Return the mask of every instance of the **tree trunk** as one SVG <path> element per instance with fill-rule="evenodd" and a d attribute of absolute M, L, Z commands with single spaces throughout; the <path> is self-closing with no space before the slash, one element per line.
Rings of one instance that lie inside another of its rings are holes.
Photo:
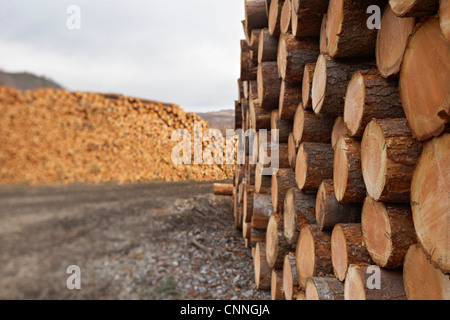
<path fill-rule="evenodd" d="M 250 234 L 249 245 L 253 247 L 253 248 L 255 247 L 257 243 L 264 242 L 266 238 L 266 231 L 264 230 L 255 229 L 251 228 Z M 250 224 L 251 226 L 251 223 Z"/>
<path fill-rule="evenodd" d="M 293 0 L 292 5 L 292 10 L 297 20 L 295 29 L 293 25 L 293 34 L 297 37 L 315 37 L 319 36 L 321 27 L 322 18 L 324 14 L 326 14 L 329 0 Z"/>
<path fill-rule="evenodd" d="M 254 272 L 256 289 L 263 290 L 269 290 L 271 287 L 271 270 L 267 264 L 265 242 L 260 242 L 256 244 L 254 263 Z"/>
<path fill-rule="evenodd" d="M 347 137 L 348 137 L 348 130 L 345 124 L 343 117 L 338 117 L 335 122 L 333 128 L 331 138 L 331 142 L 334 150 L 338 141 L 342 136 Z"/>
<path fill-rule="evenodd" d="M 337 143 L 335 148 L 334 167 L 334 183 L 336 199 L 341 202 L 348 203 L 356 203 L 354 202 L 362 203 L 367 195 L 361 168 L 361 145 L 359 141 L 348 137 L 341 137 Z"/>
<path fill-rule="evenodd" d="M 450 300 L 450 278 L 442 273 L 439 269 L 434 267 L 429 261 L 427 256 L 423 251 L 419 244 L 415 244 L 409 248 L 405 258 L 403 272 L 404 286 L 408 300 Z"/>
<path fill-rule="evenodd" d="M 301 83 L 288 83 L 283 81 L 281 86 L 279 108 L 279 118 L 283 120 L 292 120 L 293 119 L 298 106 L 301 101 Z"/>
<path fill-rule="evenodd" d="M 295 246 L 297 244 L 300 230 L 304 225 L 316 223 L 315 215 L 316 199 L 315 195 L 309 195 L 305 194 L 296 187 L 289 189 L 285 196 L 283 212 L 284 226 L 284 235 L 287 241 L 291 246 Z"/>
<path fill-rule="evenodd" d="M 253 209 L 252 220 L 251 225 L 253 229 L 258 230 L 266 230 L 269 222 L 270 216 L 273 212 L 271 196 L 270 194 L 254 194 L 253 201 Z"/>
<path fill-rule="evenodd" d="M 276 131 L 274 130 L 278 130 L 278 138 L 279 143 L 286 144 L 287 144 L 289 136 L 293 129 L 293 122 L 292 118 L 284 120 L 279 118 L 279 111 L 280 110 L 276 109 L 272 111 L 271 118 L 271 131 L 272 129 L 271 135 L 275 135 Z"/>
<path fill-rule="evenodd" d="M 268 20 L 266 14 L 265 15 L 266 9 L 266 5 L 265 0 L 245 0 L 245 26 L 249 34 L 255 29 L 259 29 L 266 28 L 268 24 Z"/>
<path fill-rule="evenodd" d="M 420 17 L 424 16 L 433 15 L 438 11 L 439 4 L 439 0 L 389 0 L 390 6 L 395 14 L 400 17 Z"/>
<path fill-rule="evenodd" d="M 422 149 L 422 144 L 414 139 L 405 119 L 388 119 L 378 120 L 374 119 L 366 128 L 361 146 L 362 168 L 363 175 L 368 194 L 376 201 L 398 203 L 410 203 L 410 195 L 412 176 Z"/>
<path fill-rule="evenodd" d="M 243 205 L 244 208 L 243 219 L 246 223 L 250 223 L 252 221 L 253 207 L 254 190 L 254 186 L 250 185 L 247 185 L 244 190 Z"/>
<path fill-rule="evenodd" d="M 264 129 L 271 130 L 271 113 L 263 109 L 259 103 L 257 87 L 257 81 L 250 81 L 250 89 L 249 116 L 250 128 L 251 128 L 257 131 Z"/>
<path fill-rule="evenodd" d="M 280 38 L 279 57 L 278 55 L 280 72 L 282 79 L 288 82 L 302 82 L 304 70 L 306 64 L 315 62 L 319 53 L 319 45 L 316 39 L 311 38 L 307 38 L 300 40 L 296 38 L 291 34 L 285 34 Z"/>
<path fill-rule="evenodd" d="M 345 99 L 344 120 L 350 136 L 355 137 L 362 137 L 366 127 L 372 119 L 399 118 L 404 118 L 405 116 L 400 99 L 400 95 L 398 89 L 398 81 L 383 78 L 376 69 L 375 70 L 359 71 L 356 72 L 349 83 Z"/>
<path fill-rule="evenodd" d="M 282 8 L 280 22 L 280 30 L 281 34 L 283 34 L 290 33 L 292 29 L 291 28 L 291 0 L 285 0 Z"/>
<path fill-rule="evenodd" d="M 296 300 L 299 289 L 299 285 L 297 275 L 295 260 L 295 253 L 290 253 L 285 256 L 283 268 L 283 281 L 284 295 L 286 300 Z"/>
<path fill-rule="evenodd" d="M 266 257 L 268 265 L 272 269 L 282 269 L 284 261 L 284 257 L 290 252 L 291 246 L 287 242 L 284 236 L 283 231 L 283 224 L 282 217 L 276 213 L 272 213 L 269 222 L 267 229 L 266 238 Z"/>
<path fill-rule="evenodd" d="M 312 96 L 312 101 L 313 109 L 316 114 L 323 113 L 331 114 L 336 117 L 342 116 L 344 109 L 344 100 L 348 85 L 353 73 L 359 70 L 364 70 L 371 69 L 376 66 L 372 63 L 367 63 L 353 62 L 341 60 L 335 60 L 321 53 L 317 61 L 313 79 Z"/>
<path fill-rule="evenodd" d="M 277 61 L 278 45 L 279 39 L 275 36 L 271 36 L 268 29 L 263 29 L 260 35 L 258 53 L 258 63 L 265 62 L 270 62 Z"/>
<path fill-rule="evenodd" d="M 301 230 L 298 243 L 296 249 L 296 263 L 299 282 L 300 286 L 304 289 L 306 289 L 306 283 L 308 278 L 315 277 L 324 277 L 333 273 L 333 268 L 331 258 L 331 234 L 329 233 L 320 231 L 318 226 L 310 225 L 304 225 Z"/>
<path fill-rule="evenodd" d="M 330 144 L 305 142 L 300 146 L 296 161 L 296 169 L 295 174 L 298 187 L 303 191 L 307 193 L 316 192 L 319 188 L 322 181 L 333 178 L 333 168 L 334 154 Z"/>
<path fill-rule="evenodd" d="M 430 256 L 432 261 L 446 274 L 450 273 L 450 257 L 449 250 L 450 246 L 449 227 L 450 216 L 449 203 L 450 159 L 450 134 L 446 134 L 429 142 L 425 146 L 413 176 L 411 191 L 411 202 L 415 228 L 419 239 L 423 247 Z"/>
<path fill-rule="evenodd" d="M 368 266 L 364 266 L 350 265 L 344 287 L 344 292 L 345 300 L 406 300 L 406 296 L 403 284 L 403 277 L 401 272 L 379 269 L 380 273 L 380 289 L 368 289 L 368 283 L 371 287 L 374 283 L 371 278 L 375 271 Z"/>
<path fill-rule="evenodd" d="M 305 70 L 304 70 L 302 86 L 302 98 L 303 108 L 306 109 L 312 109 L 312 86 L 314 74 L 316 63 L 309 63 L 305 65 Z"/>
<path fill-rule="evenodd" d="M 280 33 L 280 26 L 282 9 L 284 4 L 285 0 L 271 0 L 269 15 L 268 24 L 270 35 L 274 36 L 278 36 Z"/>
<path fill-rule="evenodd" d="M 324 14 L 322 21 L 320 33 L 320 40 L 319 38 L 320 46 L 320 51 L 321 53 L 329 55 L 328 50 L 327 30 L 327 24 L 328 18 L 327 14 Z"/>
<path fill-rule="evenodd" d="M 279 169 L 277 174 L 272 176 L 271 193 L 272 197 L 272 201 L 273 211 L 281 214 L 283 213 L 284 201 L 287 193 L 290 188 L 296 187 L 295 174 L 292 169 Z"/>
<path fill-rule="evenodd" d="M 261 194 L 266 194 L 271 192 L 271 188 L 272 176 L 262 174 L 264 167 L 265 166 L 260 163 L 258 163 L 256 167 L 255 174 L 255 189 L 256 193 Z"/>
<path fill-rule="evenodd" d="M 361 224 L 338 224 L 333 230 L 331 241 L 332 261 L 333 263 L 334 273 L 337 279 L 342 282 L 345 280 L 348 270 L 348 266 L 353 264 L 358 265 L 362 265 L 364 264 L 369 265 L 374 264 L 367 250 L 363 244 L 362 229 Z"/>
<path fill-rule="evenodd" d="M 309 110 L 305 110 L 300 106 L 297 110 L 294 117 L 293 132 L 295 144 L 299 147 L 302 142 L 312 142 L 329 144 L 331 141 L 331 135 L 334 121 L 334 117 L 330 116 L 326 114 L 321 114 L 317 115 L 313 112 Z"/>
<path fill-rule="evenodd" d="M 243 81 L 256 80 L 257 76 L 257 66 L 252 59 L 251 55 L 251 51 L 245 40 L 241 40 L 241 70 L 240 77 L 241 81 Z"/>
<path fill-rule="evenodd" d="M 329 300 L 344 300 L 344 286 L 339 280 L 332 278 L 318 277 L 314 277 L 307 280 L 306 291 L 306 300 L 310 301 Z"/>
<path fill-rule="evenodd" d="M 278 69 L 277 62 L 263 62 L 259 64 L 257 75 L 258 97 L 260 105 L 264 110 L 271 111 L 278 108 L 280 96 L 281 86 L 281 81 L 278 76 Z"/>
<path fill-rule="evenodd" d="M 441 33 L 438 19 L 432 17 L 423 22 L 418 24 L 405 52 L 400 78 L 400 92 L 404 110 L 410 126 L 414 135 L 418 140 L 423 141 L 433 137 L 438 136 L 444 131 L 446 123 L 450 121 L 450 69 L 450 47 Z"/>
<path fill-rule="evenodd" d="M 333 184 L 333 180 L 324 180 L 319 188 L 316 201 L 316 218 L 318 226 L 323 230 L 331 231 L 337 224 L 344 223 L 357 223 L 361 221 L 361 205 L 354 203 L 340 203 L 336 198 Z"/>
<path fill-rule="evenodd" d="M 368 196 L 362 209 L 362 226 L 363 236 L 367 249 L 375 263 L 382 268 L 391 269 L 401 268 L 403 264 L 404 258 L 410 246 L 416 242 L 416 236 L 410 206 L 390 205 L 375 201 Z"/>
<path fill-rule="evenodd" d="M 233 184 L 221 184 L 217 183 L 213 185 L 214 189 L 214 194 L 219 195 L 229 195 L 227 196 L 233 195 Z"/>
<path fill-rule="evenodd" d="M 330 56 L 336 58 L 370 56 L 374 55 L 376 42 L 377 32 L 376 28 L 371 29 L 367 26 L 368 15 L 364 14 L 370 5 L 376 5 L 382 9 L 387 2 L 384 0 L 364 0 L 360 1 L 346 0 L 336 0 L 330 2 L 327 15 L 327 38 L 328 44 L 327 48 Z"/>
<path fill-rule="evenodd" d="M 271 285 L 271 294 L 272 300 L 285 300 L 283 284 L 283 272 L 278 270 L 272 270 Z M 275 1 L 277 0 L 273 0 L 271 1 Z"/>
<path fill-rule="evenodd" d="M 376 46 L 376 57 L 378 69 L 383 77 L 389 77 L 398 76 L 402 63 L 407 44 L 415 26 L 415 18 L 400 18 L 395 15 L 389 5 L 387 5 L 384 11 L 381 22 L 381 28 L 378 32 Z"/>

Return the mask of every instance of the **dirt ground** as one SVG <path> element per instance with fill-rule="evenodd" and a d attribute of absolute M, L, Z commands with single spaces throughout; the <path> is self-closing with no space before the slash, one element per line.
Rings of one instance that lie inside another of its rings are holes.
<path fill-rule="evenodd" d="M 207 299 L 244 300 L 269 298 L 268 293 L 254 290 L 251 251 L 244 246 L 240 231 L 235 230 L 230 197 L 214 196 L 212 183 L 203 182 L 116 185 L 84 185 L 21 187 L 0 187 L 0 299 L 151 299 Z M 68 277 L 67 268 L 75 264 L 81 268 L 81 290 L 68 290 L 66 283 Z"/>

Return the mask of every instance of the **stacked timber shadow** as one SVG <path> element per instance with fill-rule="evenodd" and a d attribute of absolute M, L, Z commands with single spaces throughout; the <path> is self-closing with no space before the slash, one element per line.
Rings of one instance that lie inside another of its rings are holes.
<path fill-rule="evenodd" d="M 256 288 L 271 291 L 273 299 L 304 300 L 339 300 L 450 299 L 450 224 L 450 1 L 386 0 L 354 1 L 338 0 L 245 0 L 245 19 L 242 23 L 246 37 L 241 43 L 241 73 L 238 82 L 239 98 L 236 102 L 236 129 L 279 130 L 279 170 L 271 176 L 262 175 L 268 166 L 264 154 L 259 154 L 257 164 L 236 165 L 233 191 L 235 224 L 242 232 L 246 246 L 252 249 Z M 382 10 L 381 29 L 368 29 L 367 7 L 377 5 Z M 373 274 L 379 276 L 379 283 L 373 283 Z"/>

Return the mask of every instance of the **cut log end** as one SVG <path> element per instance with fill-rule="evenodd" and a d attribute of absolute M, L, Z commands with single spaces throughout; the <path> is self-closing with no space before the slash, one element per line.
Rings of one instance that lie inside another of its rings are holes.
<path fill-rule="evenodd" d="M 349 162 L 346 151 L 348 149 L 345 138 L 341 137 L 337 143 L 335 151 L 334 168 L 334 186 L 336 199 L 341 202 L 344 197 L 347 189 L 349 173 Z"/>
<path fill-rule="evenodd" d="M 356 72 L 353 76 L 349 83 L 346 96 L 345 102 L 344 121 L 348 130 L 350 136 L 355 136 L 361 126 L 361 121 L 363 116 L 363 112 L 365 101 L 365 83 L 363 77 L 360 72 Z"/>
<path fill-rule="evenodd" d="M 331 141 L 333 149 L 335 149 L 336 145 L 338 141 L 342 136 L 346 136 L 348 135 L 348 131 L 344 121 L 343 117 L 338 117 L 335 121 L 332 132 L 332 136 Z"/>
<path fill-rule="evenodd" d="M 418 17 L 435 14 L 437 12 L 439 4 L 437 0 L 389 0 L 389 4 L 395 14 L 400 17 Z"/>
<path fill-rule="evenodd" d="M 327 59 L 322 53 L 317 60 L 316 67 L 314 72 L 312 92 L 312 107 L 315 113 L 319 114 L 322 108 L 324 102 L 325 94 L 327 79 L 327 70 L 326 66 L 327 64 Z"/>
<path fill-rule="evenodd" d="M 331 241 L 332 245 L 332 259 L 334 271 L 336 276 L 340 281 L 344 280 L 346 275 L 349 263 L 348 262 L 347 240 L 341 226 L 338 225 L 334 228 Z"/>

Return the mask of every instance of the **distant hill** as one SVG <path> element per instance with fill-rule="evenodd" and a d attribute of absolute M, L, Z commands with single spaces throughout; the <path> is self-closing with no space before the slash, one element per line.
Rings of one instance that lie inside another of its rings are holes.
<path fill-rule="evenodd" d="M 196 113 L 196 114 L 204 119 L 209 123 L 209 127 L 212 128 L 221 130 L 225 135 L 226 128 L 227 129 L 233 129 L 234 131 L 234 120 L 235 122 L 234 110 L 220 110 L 222 111 L 203 113 Z"/>
<path fill-rule="evenodd" d="M 11 73 L 0 71 L 0 85 L 2 85 L 19 90 L 33 90 L 41 88 L 46 88 L 63 89 L 63 87 L 54 81 L 45 77 L 41 76 L 37 76 L 30 73 Z"/>

